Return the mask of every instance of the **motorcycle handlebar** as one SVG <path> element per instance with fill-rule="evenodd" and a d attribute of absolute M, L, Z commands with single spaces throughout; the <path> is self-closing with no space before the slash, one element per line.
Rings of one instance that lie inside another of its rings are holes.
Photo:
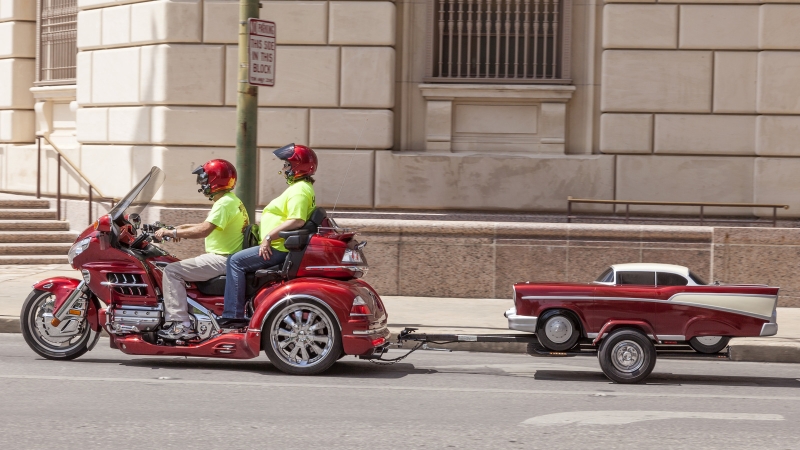
<path fill-rule="evenodd" d="M 163 224 L 157 221 L 152 224 L 143 224 L 141 227 L 142 232 L 152 235 L 160 228 L 165 228 L 169 230 L 172 230 L 176 227 Z M 167 241 L 171 241 L 174 239 L 170 236 L 164 236 L 163 240 Z"/>

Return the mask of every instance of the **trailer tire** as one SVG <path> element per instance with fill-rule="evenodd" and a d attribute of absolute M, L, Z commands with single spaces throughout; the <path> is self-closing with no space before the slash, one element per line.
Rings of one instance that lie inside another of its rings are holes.
<path fill-rule="evenodd" d="M 693 349 L 699 353 L 708 354 L 713 354 L 718 353 L 724 349 L 728 344 L 730 340 L 730 337 L 722 336 L 706 336 L 702 337 L 694 337 L 689 340 L 689 344 Z"/>
<path fill-rule="evenodd" d="M 566 351 L 574 347 L 578 341 L 581 335 L 580 326 L 572 313 L 563 309 L 555 309 L 545 312 L 537 321 L 537 327 L 536 336 L 542 346 L 551 351 Z"/>
<path fill-rule="evenodd" d="M 655 367 L 656 359 L 656 350 L 650 338 L 640 331 L 635 329 L 625 328 L 612 331 L 601 343 L 598 353 L 599 363 L 604 374 L 614 382 L 623 384 L 638 383 L 647 378 Z"/>

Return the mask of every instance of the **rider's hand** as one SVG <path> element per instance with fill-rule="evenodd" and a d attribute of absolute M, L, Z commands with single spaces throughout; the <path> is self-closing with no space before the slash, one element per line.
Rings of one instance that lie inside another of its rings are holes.
<path fill-rule="evenodd" d="M 172 230 L 169 230 L 165 228 L 160 228 L 154 233 L 154 237 L 159 241 L 163 241 L 165 236 L 170 237 L 172 236 Z"/>
<path fill-rule="evenodd" d="M 267 236 L 262 242 L 259 249 L 259 255 L 265 260 L 266 260 L 271 257 L 272 252 L 271 247 L 271 239 Z"/>

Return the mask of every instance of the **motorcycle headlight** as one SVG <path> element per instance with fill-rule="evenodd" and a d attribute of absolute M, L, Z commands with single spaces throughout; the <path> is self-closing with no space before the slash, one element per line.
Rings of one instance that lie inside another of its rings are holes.
<path fill-rule="evenodd" d="M 73 259 L 84 251 L 88 247 L 92 237 L 87 237 L 75 243 L 70 249 L 68 253 L 68 261 L 70 265 L 72 265 Z"/>

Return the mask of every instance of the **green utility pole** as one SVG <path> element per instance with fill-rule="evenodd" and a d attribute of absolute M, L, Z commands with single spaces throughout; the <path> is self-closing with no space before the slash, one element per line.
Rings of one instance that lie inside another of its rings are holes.
<path fill-rule="evenodd" d="M 257 144 L 257 103 L 258 87 L 250 84 L 249 79 L 248 63 L 249 59 L 248 50 L 249 37 L 248 30 L 248 18 L 259 18 L 259 0 L 240 0 L 238 55 L 238 78 L 236 160 L 236 166 L 238 174 L 238 180 L 235 192 L 242 202 L 247 210 L 251 223 L 255 221 L 255 210 L 257 195 L 257 169 L 258 165 Z"/>

